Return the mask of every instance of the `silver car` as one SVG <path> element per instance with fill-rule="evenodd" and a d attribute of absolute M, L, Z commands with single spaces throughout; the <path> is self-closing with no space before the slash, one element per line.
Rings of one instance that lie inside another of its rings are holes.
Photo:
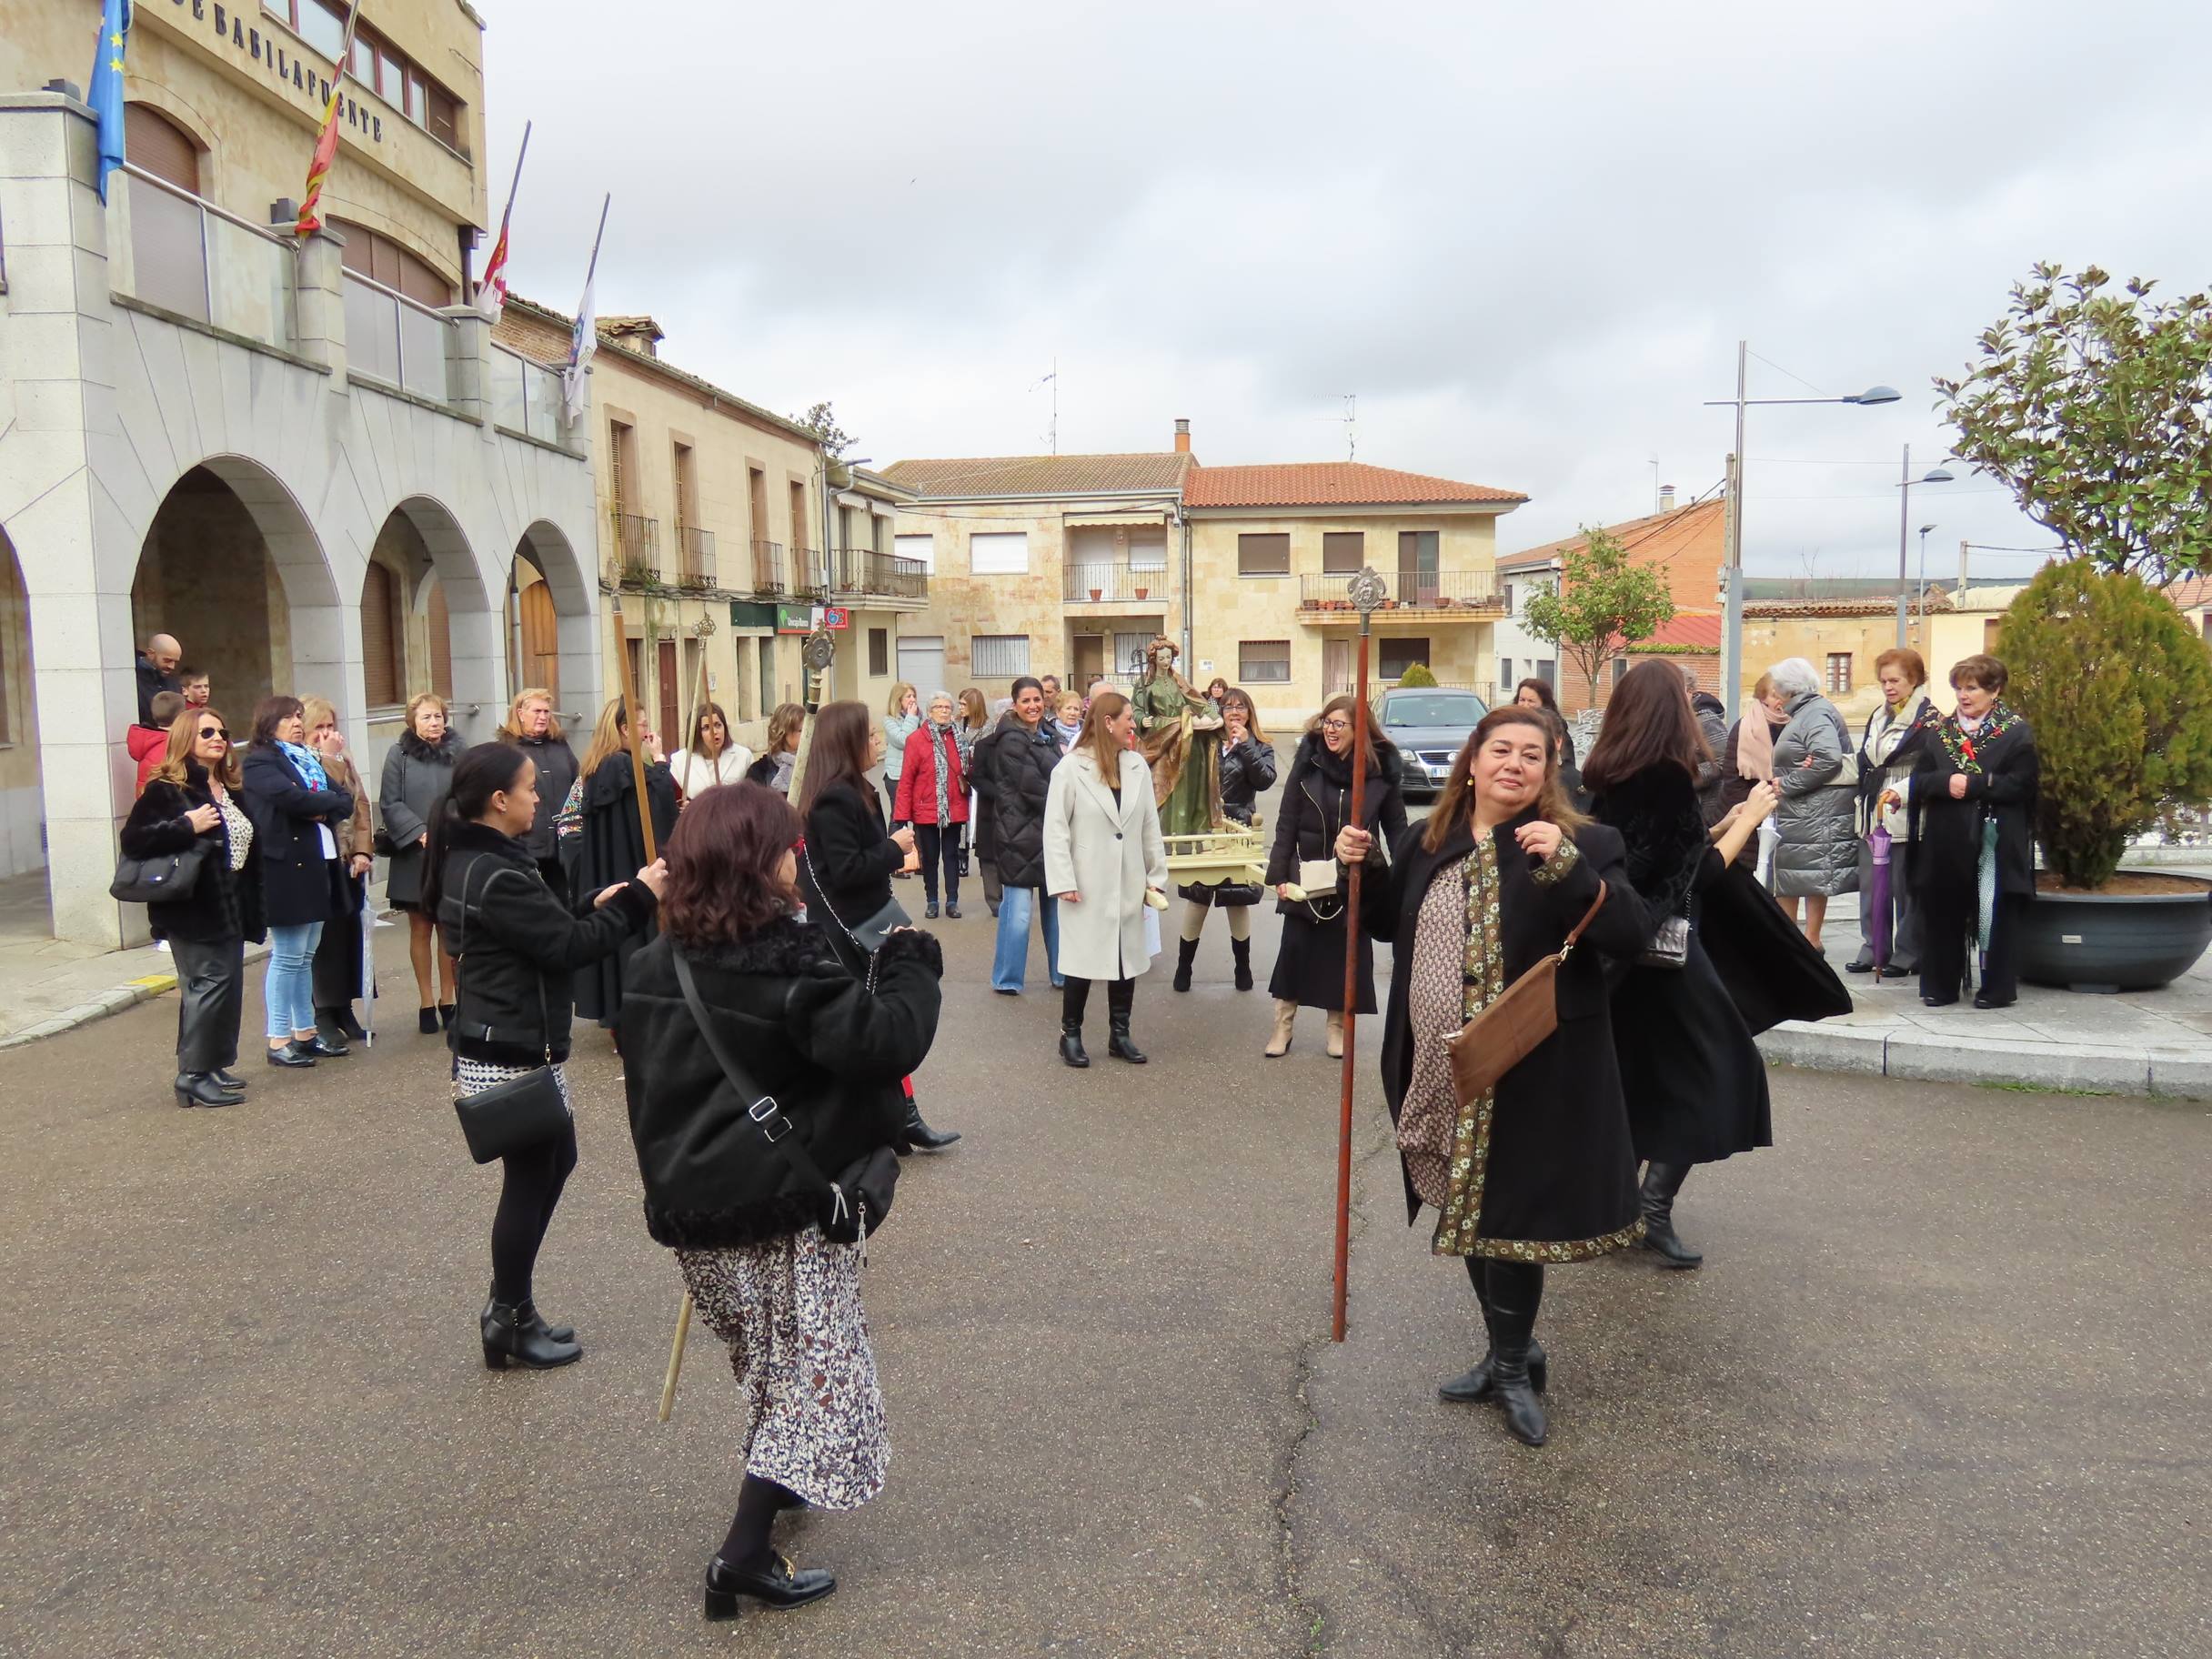
<path fill-rule="evenodd" d="M 1451 765 L 1473 728 L 1489 710 L 1486 702 L 1473 691 L 1453 689 L 1393 688 L 1383 692 L 1374 707 L 1385 736 L 1398 748 L 1404 761 L 1402 792 L 1408 799 L 1432 798 L 1439 792 L 1450 774 Z"/>

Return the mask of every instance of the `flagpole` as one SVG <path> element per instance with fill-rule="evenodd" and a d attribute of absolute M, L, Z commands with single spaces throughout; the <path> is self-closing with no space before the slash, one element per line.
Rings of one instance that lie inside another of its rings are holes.
<path fill-rule="evenodd" d="M 533 123 L 527 119 L 525 131 L 521 140 L 507 206 L 502 216 L 503 226 L 510 214 L 518 188 L 519 179 L 531 134 Z"/>
<path fill-rule="evenodd" d="M 348 73 L 360 9 L 359 0 L 354 0 L 348 8 L 339 53 L 331 81 L 331 89 L 311 160 L 307 196 L 298 218 L 305 222 L 318 206 L 324 180 L 334 167 L 338 146 L 336 140 L 336 116 L 342 92 L 342 80 Z M 310 228 L 296 221 L 294 251 L 297 259 L 303 249 Z M 319 176 L 316 170 L 326 136 L 331 140 L 331 151 Z M 312 228 L 320 229 L 319 219 Z"/>
<path fill-rule="evenodd" d="M 1332 1322 L 1332 1342 L 1344 1342 L 1347 1323 L 1349 1232 L 1355 1061 L 1358 1013 L 1358 971 L 1363 861 L 1351 865 L 1346 873 L 1343 911 L 1346 923 L 1342 1010 L 1342 1051 L 1340 1078 L 1340 1112 Z M 1384 597 L 1384 583 L 1370 565 L 1348 584 L 1349 595 L 1357 609 L 1360 622 L 1351 764 L 1352 778 L 1348 823 L 1363 826 L 1364 782 L 1369 752 L 1367 714 L 1372 615 Z"/>
<path fill-rule="evenodd" d="M 599 219 L 587 273 L 587 292 L 590 287 L 596 274 L 596 264 L 598 257 L 606 223 L 611 203 L 611 193 L 608 192 L 603 200 L 602 212 Z"/>
<path fill-rule="evenodd" d="M 481 307 L 484 289 L 488 281 L 495 279 L 500 283 L 499 295 L 504 296 L 504 273 L 508 256 L 508 240 L 510 228 L 512 210 L 518 194 L 519 181 L 534 123 L 526 120 L 525 131 L 522 136 L 508 196 L 501 216 L 499 234 L 493 251 L 494 265 L 487 269 L 484 281 L 478 282 L 475 301 Z"/>

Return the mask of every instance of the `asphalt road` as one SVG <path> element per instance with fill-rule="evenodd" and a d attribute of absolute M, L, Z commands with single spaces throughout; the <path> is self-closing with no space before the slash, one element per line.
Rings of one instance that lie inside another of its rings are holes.
<path fill-rule="evenodd" d="M 487 1373 L 475 1349 L 495 1176 L 466 1161 L 437 1042 L 405 1031 L 304 1077 L 255 1070 L 250 1104 L 187 1113 L 168 1102 L 173 999 L 0 1058 L 0 1319 L 8 1336 L 0 1434 L 0 1653 L 14 1654 L 877 1654 L 2200 1655 L 2212 1651 L 2206 1216 L 2212 1120 L 2201 1108 L 1776 1074 L 1778 1148 L 1694 1176 L 1679 1215 L 1709 1265 L 1666 1275 L 1638 1256 L 1553 1272 L 1542 1329 L 1553 1357 L 1551 1445 L 1520 1448 L 1489 1412 L 1441 1405 L 1432 1389 L 1479 1348 L 1465 1278 L 1406 1227 L 1371 1066 L 1362 1063 L 1352 1340 L 1326 1341 L 1337 1089 L 1312 1019 L 1284 1061 L 1262 1062 L 1266 996 L 1235 994 L 1218 922 L 1189 997 L 1142 982 L 1136 1031 L 1153 1064 L 1060 1068 L 1040 950 L 1022 1000 L 988 993 L 989 920 L 977 896 L 947 939 L 948 1010 L 920 1097 L 965 1142 L 912 1168 L 865 1281 L 894 1433 L 890 1486 L 867 1511 L 798 1520 L 787 1547 L 845 1582 L 815 1608 L 704 1625 L 697 1587 L 735 1498 L 734 1392 L 718 1344 L 697 1332 L 673 1423 L 652 1421 L 679 1283 L 642 1229 L 614 1058 L 590 1035 L 577 1063 L 582 1160 L 540 1263 L 540 1302 L 581 1328 L 584 1362 L 555 1374 Z M 387 991 L 405 985 L 401 935 L 382 935 Z"/>

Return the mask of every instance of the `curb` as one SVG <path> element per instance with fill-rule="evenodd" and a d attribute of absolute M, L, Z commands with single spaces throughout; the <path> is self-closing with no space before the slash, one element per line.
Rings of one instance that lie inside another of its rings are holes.
<path fill-rule="evenodd" d="M 1815 1071 L 1924 1081 L 2016 1085 L 2042 1090 L 2193 1101 L 2212 1100 L 2212 1059 L 2061 1048 L 2023 1049 L 2018 1043 L 1899 1036 L 1879 1031 L 1855 1031 L 1791 1021 L 1759 1036 L 1757 1044 L 1769 1061 Z"/>
<path fill-rule="evenodd" d="M 0 1039 L 0 1051 L 24 1045 L 87 1025 L 176 990 L 178 983 L 174 973 L 147 975 L 99 993 L 89 1000 L 55 1013 L 27 1028 Z M 248 964 L 266 959 L 269 949 L 266 943 L 246 946 L 243 960 Z"/>

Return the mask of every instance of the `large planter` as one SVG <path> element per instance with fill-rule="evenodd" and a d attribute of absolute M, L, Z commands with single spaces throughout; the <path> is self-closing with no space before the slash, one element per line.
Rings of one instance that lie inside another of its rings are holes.
<path fill-rule="evenodd" d="M 2107 992 L 2156 989 L 2186 973 L 2212 944 L 2212 881 L 2158 873 L 2155 885 L 2191 889 L 2177 892 L 2038 892 L 2027 907 L 2022 947 L 2021 974 L 2028 982 L 2084 991 Z M 2127 886 L 2132 872 L 2123 872 L 2115 884 Z"/>

